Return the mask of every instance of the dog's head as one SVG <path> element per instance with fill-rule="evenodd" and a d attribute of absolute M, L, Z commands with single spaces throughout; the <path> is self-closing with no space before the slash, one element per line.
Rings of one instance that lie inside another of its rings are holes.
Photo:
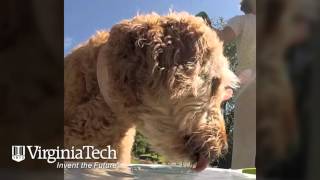
<path fill-rule="evenodd" d="M 171 13 L 165 17 L 154 14 L 137 16 L 131 20 L 126 20 L 116 25 L 111 29 L 109 38 L 106 44 L 101 50 L 98 59 L 98 76 L 100 89 L 105 99 L 121 120 L 134 120 L 138 130 L 148 138 L 154 149 L 173 160 L 186 160 L 197 163 L 197 170 L 204 169 L 210 160 L 219 156 L 227 149 L 227 139 L 224 121 L 221 111 L 221 104 L 224 100 L 228 88 L 236 86 L 238 79 L 229 68 L 229 64 L 223 53 L 223 45 L 214 31 L 209 28 L 203 20 L 185 13 Z"/>

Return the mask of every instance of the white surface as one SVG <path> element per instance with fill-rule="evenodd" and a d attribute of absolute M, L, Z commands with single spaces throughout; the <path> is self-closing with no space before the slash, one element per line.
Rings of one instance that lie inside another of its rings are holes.
<path fill-rule="evenodd" d="M 95 180 L 124 179 L 133 180 L 131 179 L 152 180 L 200 180 L 204 179 L 221 180 L 239 180 L 256 179 L 255 175 L 245 174 L 238 170 L 224 169 L 212 168 L 208 168 L 203 171 L 199 173 L 192 172 L 189 168 L 177 166 L 155 165 L 133 164 L 128 167 L 124 167 L 116 170 L 108 169 L 65 169 L 65 180 Z"/>

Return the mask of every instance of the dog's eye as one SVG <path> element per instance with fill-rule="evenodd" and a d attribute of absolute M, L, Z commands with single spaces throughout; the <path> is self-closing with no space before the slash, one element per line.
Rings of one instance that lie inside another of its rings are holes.
<path fill-rule="evenodd" d="M 213 77 L 211 84 L 211 95 L 212 97 L 215 93 L 216 95 L 216 93 L 221 82 L 221 79 L 217 78 L 218 77 Z"/>

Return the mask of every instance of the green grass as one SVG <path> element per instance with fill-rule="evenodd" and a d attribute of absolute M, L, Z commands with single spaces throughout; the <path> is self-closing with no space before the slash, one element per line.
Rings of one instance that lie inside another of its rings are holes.
<path fill-rule="evenodd" d="M 132 158 L 131 161 L 132 164 L 141 164 L 139 160 L 139 159 Z"/>
<path fill-rule="evenodd" d="M 149 162 L 155 164 L 166 164 L 168 162 L 165 158 L 165 157 L 160 155 L 149 153 L 145 154 L 142 154 L 138 157 L 134 157 L 131 159 L 131 163 L 138 164 L 144 164 L 144 162 Z"/>
<path fill-rule="evenodd" d="M 244 168 L 246 169 L 242 169 L 242 173 L 251 174 L 256 174 L 256 168 Z"/>

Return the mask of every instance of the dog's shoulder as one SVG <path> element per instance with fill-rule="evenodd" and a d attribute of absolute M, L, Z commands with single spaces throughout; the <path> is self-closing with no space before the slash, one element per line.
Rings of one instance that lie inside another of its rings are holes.
<path fill-rule="evenodd" d="M 73 49 L 71 53 L 66 56 L 64 60 L 64 79 L 65 99 L 65 103 L 71 106 L 83 103 L 98 95 L 99 91 L 96 74 L 97 58 L 100 49 L 106 42 L 108 40 L 109 34 L 107 31 L 99 31 L 87 41 L 79 45 Z"/>
<path fill-rule="evenodd" d="M 74 48 L 65 58 L 65 65 L 69 63 L 71 62 L 69 61 L 75 61 L 79 63 L 85 63 L 89 61 L 95 61 L 96 59 L 97 54 L 101 46 L 106 43 L 109 37 L 109 32 L 107 31 L 97 31 L 97 33 L 90 38 L 90 39 L 83 43 L 81 43 Z"/>

